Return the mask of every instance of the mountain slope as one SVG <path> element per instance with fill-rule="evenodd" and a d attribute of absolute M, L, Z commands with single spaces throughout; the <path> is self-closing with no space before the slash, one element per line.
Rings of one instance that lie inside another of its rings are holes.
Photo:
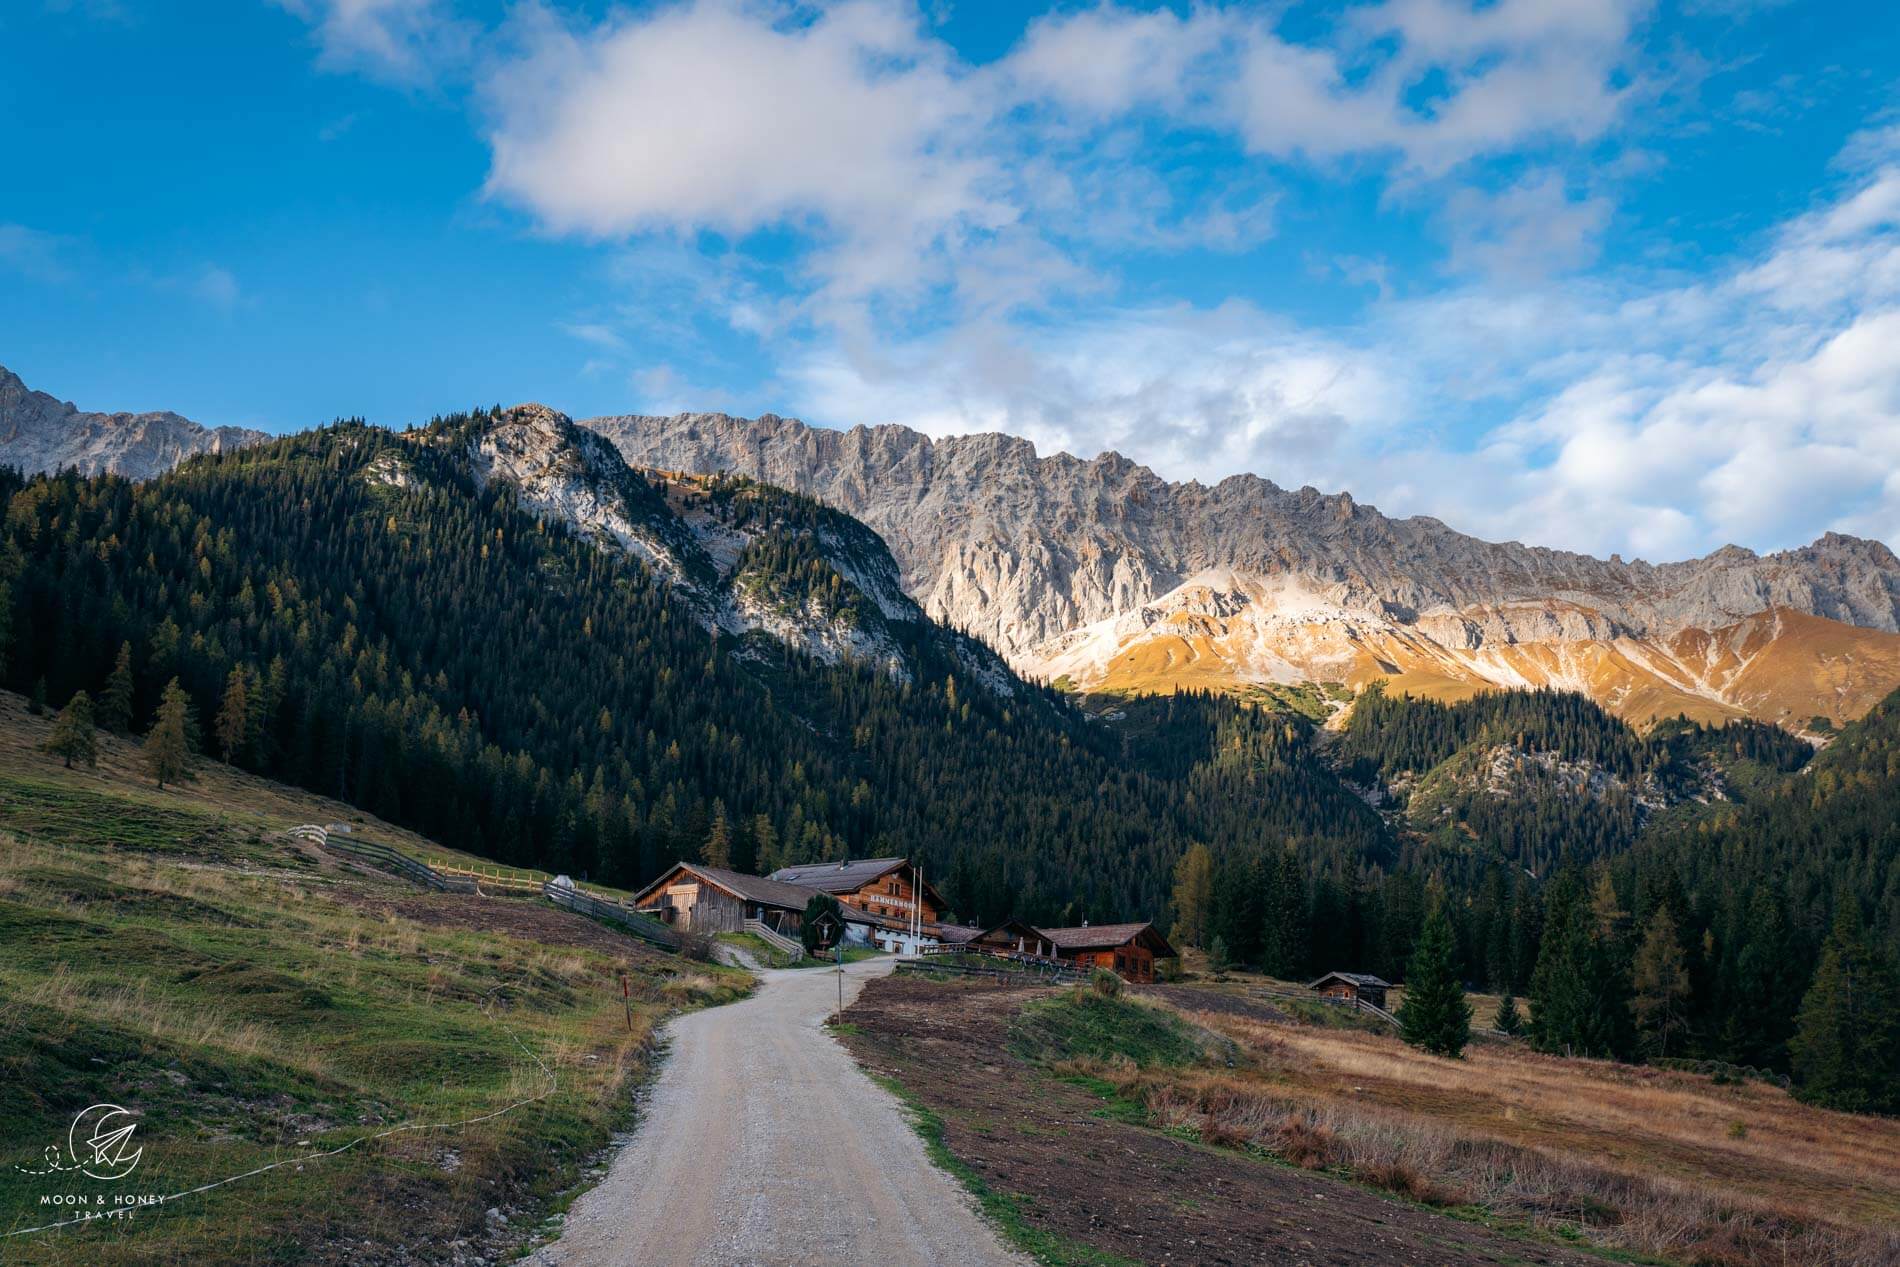
<path fill-rule="evenodd" d="M 207 428 L 169 411 L 100 413 L 79 411 L 75 405 L 27 388 L 20 378 L 0 366 L 0 465 L 13 465 L 28 473 L 74 468 L 85 474 L 113 473 L 133 479 L 149 479 L 193 455 L 208 452 L 224 452 L 267 440 L 265 433 L 237 427 Z"/>
<path fill-rule="evenodd" d="M 1 645 L 6 682 L 61 703 L 77 688 L 101 695 L 122 642 L 131 643 L 135 724 L 143 725 L 173 675 L 191 695 L 208 744 L 223 702 L 241 681 L 246 717 L 232 755 L 241 766 L 327 794 L 487 857 L 635 885 L 722 833 L 736 866 L 903 852 L 923 860 L 964 915 L 1098 920 L 1162 909 L 1174 861 L 1191 841 L 1256 850 L 1263 838 L 1297 839 L 1311 864 L 1351 868 L 1390 853 L 1382 824 L 1314 761 L 1305 735 L 1269 714 L 1222 700 L 1175 699 L 1120 726 L 1089 719 L 1057 694 L 1024 683 L 967 638 L 913 617 L 874 534 L 803 498 L 734 481 L 667 481 L 634 471 L 551 411 L 529 408 L 448 419 L 404 435 L 350 423 L 190 462 L 152 482 L 1 475 L 0 575 L 12 602 Z M 867 655 L 846 634 L 874 640 Z"/>
<path fill-rule="evenodd" d="M 1170 483 L 1113 452 L 1085 462 L 1063 453 L 1040 459 L 1029 442 L 994 434 L 931 439 L 898 426 L 831 431 L 780 418 L 690 414 L 671 417 L 618 416 L 584 420 L 637 464 L 680 470 L 737 472 L 813 495 L 862 519 L 888 541 L 910 591 L 930 614 L 985 637 L 1021 671 L 1098 688 L 1148 690 L 1312 680 L 1358 684 L 1382 676 L 1423 694 L 1454 697 L 1488 687 L 1559 685 L 1583 690 L 1640 723 L 1681 712 L 1711 720 L 1746 714 L 1788 724 L 1856 716 L 1900 682 L 1900 561 L 1881 543 L 1831 534 L 1809 546 L 1762 557 L 1732 546 L 1699 560 L 1656 565 L 1473 539 L 1428 518 L 1392 519 L 1345 496 L 1285 490 L 1254 476 L 1234 476 L 1213 487 Z M 1769 653 L 1785 632 L 1796 641 Z"/>

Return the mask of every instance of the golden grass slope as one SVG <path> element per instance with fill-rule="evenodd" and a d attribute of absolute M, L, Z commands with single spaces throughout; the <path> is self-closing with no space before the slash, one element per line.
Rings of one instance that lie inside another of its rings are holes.
<path fill-rule="evenodd" d="M 1357 688 L 1382 679 L 1396 692 L 1450 702 L 1490 689 L 1553 687 L 1580 691 L 1639 727 L 1680 714 L 1711 723 L 1744 716 L 1801 729 L 1819 716 L 1838 726 L 1859 717 L 1900 683 L 1900 636 L 1785 609 L 1772 609 L 1716 630 L 1688 629 L 1662 640 L 1627 637 L 1485 643 L 1475 647 L 1447 646 L 1416 626 L 1342 617 L 1265 622 L 1238 615 L 1177 611 L 1141 630 L 1091 672 L 1070 673 L 1085 689 L 1165 694 L 1184 689 L 1237 691 L 1267 682 L 1329 681 Z"/>

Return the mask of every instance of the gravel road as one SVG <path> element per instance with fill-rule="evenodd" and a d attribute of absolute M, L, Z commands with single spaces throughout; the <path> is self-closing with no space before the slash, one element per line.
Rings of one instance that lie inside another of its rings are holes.
<path fill-rule="evenodd" d="M 653 1089 L 643 1121 L 600 1185 L 575 1202 L 558 1239 L 528 1260 L 540 1267 L 640 1267 L 878 1263 L 882 1267 L 1021 1267 L 1028 1261 L 1006 1250 L 957 1184 L 932 1165 L 893 1097 L 868 1079 L 821 1025 L 838 1000 L 836 971 L 805 969 L 762 972 L 759 993 L 746 1001 L 681 1017 L 669 1025 L 671 1051 Z M 891 960 L 873 960 L 847 966 L 844 984 L 847 1005 L 869 977 L 888 974 Z"/>

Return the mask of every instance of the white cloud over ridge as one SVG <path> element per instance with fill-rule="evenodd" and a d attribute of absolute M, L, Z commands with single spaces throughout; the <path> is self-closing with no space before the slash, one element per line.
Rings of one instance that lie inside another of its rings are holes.
<path fill-rule="evenodd" d="M 786 411 L 834 423 L 902 422 L 936 434 L 997 428 L 1086 456 L 1113 447 L 1173 477 L 1214 480 L 1240 470 L 1352 493 L 1392 513 L 1429 513 L 1483 535 L 1661 559 L 1702 552 L 1729 541 L 1778 548 L 1835 528 L 1900 541 L 1900 222 L 1900 143 L 1874 132 L 1849 147 L 1839 192 L 1701 280 L 1629 271 L 1587 274 L 1617 211 L 1598 152 L 1657 90 L 1637 49 L 1653 0 L 1389 0 L 1346 8 L 1330 27 L 1287 35 L 1279 11 L 1216 3 L 1177 13 L 1100 5 L 1036 18 L 1008 54 L 981 66 L 961 60 L 909 0 L 685 0 L 588 22 L 532 4 L 518 10 L 480 76 L 492 163 L 486 193 L 526 212 L 541 231 L 612 244 L 624 272 L 666 301 L 648 314 L 673 362 L 689 360 L 687 326 L 710 315 L 768 347 Z M 1281 173 L 1376 172 L 1394 201 L 1435 208 L 1447 251 L 1434 286 L 1393 285 L 1381 260 L 1339 261 L 1379 287 L 1362 316 L 1315 330 L 1293 325 L 1260 299 L 1195 304 L 1123 297 L 1113 251 L 1245 251 L 1276 232 Z M 1240 152 L 1226 184 L 1182 185 L 1145 144 L 1156 132 L 1210 139 Z M 425 0 L 332 0 L 375 26 L 397 12 L 435 12 Z M 628 366 L 649 404 L 683 402 L 675 374 Z"/>

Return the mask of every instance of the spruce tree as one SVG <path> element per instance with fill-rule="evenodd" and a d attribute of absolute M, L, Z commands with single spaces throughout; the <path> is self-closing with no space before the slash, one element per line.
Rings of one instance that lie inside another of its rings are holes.
<path fill-rule="evenodd" d="M 1900 1112 L 1900 991 L 1892 969 L 1869 943 L 1856 905 L 1850 898 L 1841 904 L 1811 985 L 1801 1005 L 1796 1033 L 1790 1043 L 1798 1096 L 1811 1103 L 1852 1112 Z"/>
<path fill-rule="evenodd" d="M 1508 1035 L 1517 1035 L 1523 1027 L 1522 1016 L 1514 996 L 1508 992 L 1501 997 L 1494 1019 L 1494 1027 L 1498 1032 Z"/>
<path fill-rule="evenodd" d="M 36 678 L 33 683 L 28 698 L 28 712 L 35 717 L 45 714 L 47 703 L 47 684 L 43 675 Z"/>
<path fill-rule="evenodd" d="M 134 685 L 131 666 L 132 649 L 130 641 L 121 643 L 113 669 L 107 679 L 98 710 L 98 723 L 113 734 L 128 734 L 132 725 Z"/>
<path fill-rule="evenodd" d="M 89 767 L 96 765 L 97 751 L 92 702 L 84 690 L 76 692 L 57 718 L 51 735 L 42 745 L 43 750 L 62 758 L 66 769 L 70 769 L 76 759 Z"/>
<path fill-rule="evenodd" d="M 1458 1058 L 1469 1040 L 1471 1011 L 1455 966 L 1455 943 L 1442 892 L 1435 892 L 1430 903 L 1431 909 L 1418 936 L 1406 971 L 1405 1000 L 1399 1012 L 1402 1036 L 1408 1043 L 1439 1055 Z"/>
<path fill-rule="evenodd" d="M 152 729 L 146 736 L 142 749 L 145 767 L 161 789 L 169 782 L 176 782 L 188 776 L 191 756 L 191 724 L 189 700 L 177 679 L 173 678 L 164 689 Z"/>

